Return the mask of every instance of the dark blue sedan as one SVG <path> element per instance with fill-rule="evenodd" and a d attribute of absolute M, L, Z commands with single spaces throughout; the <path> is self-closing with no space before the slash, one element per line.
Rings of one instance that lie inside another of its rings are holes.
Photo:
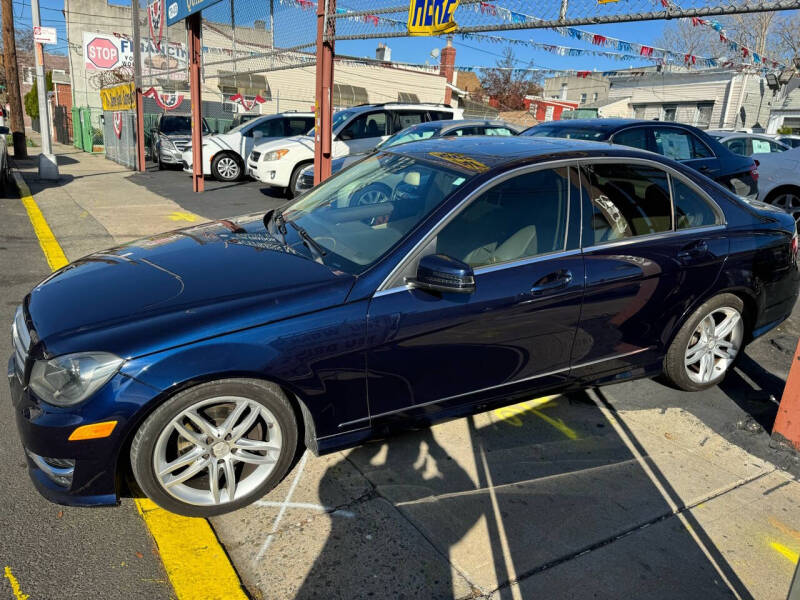
<path fill-rule="evenodd" d="M 720 382 L 747 343 L 789 316 L 798 294 L 797 239 L 794 220 L 778 208 L 742 200 L 695 171 L 663 157 L 620 146 L 562 139 L 477 137 L 420 141 L 379 153 L 343 171 L 284 209 L 178 230 L 85 257 L 50 275 L 26 297 L 13 323 L 14 356 L 9 360 L 9 381 L 31 477 L 42 494 L 56 502 L 83 505 L 116 503 L 120 476 L 129 464 L 143 492 L 164 508 L 187 515 L 213 515 L 236 509 L 261 497 L 282 479 L 302 445 L 318 455 L 354 445 L 394 426 L 465 415 L 536 395 L 661 374 L 683 390 L 701 390 Z M 392 190 L 388 201 L 364 205 L 352 199 L 376 181 Z"/>

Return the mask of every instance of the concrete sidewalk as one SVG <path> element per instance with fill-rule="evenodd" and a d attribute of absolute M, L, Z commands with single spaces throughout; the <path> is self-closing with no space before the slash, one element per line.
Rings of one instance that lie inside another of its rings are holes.
<path fill-rule="evenodd" d="M 770 450 L 768 433 L 800 327 L 797 309 L 791 319 L 770 335 L 755 342 L 722 386 L 691 395 L 645 380 L 570 395 L 538 399 L 369 444 L 349 451 L 318 458 L 305 454 L 281 485 L 254 505 L 211 521 L 253 598 L 587 598 L 749 598 L 784 600 L 800 553 L 800 469 L 797 458 Z M 200 220 L 173 202 L 128 181 L 130 172 L 102 158 L 57 145 L 63 179 L 45 186 L 24 164 L 25 177 L 54 232 L 71 259 L 94 250 Z"/>

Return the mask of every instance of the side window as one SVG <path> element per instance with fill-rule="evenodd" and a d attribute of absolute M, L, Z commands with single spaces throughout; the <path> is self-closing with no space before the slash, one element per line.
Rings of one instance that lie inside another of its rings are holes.
<path fill-rule="evenodd" d="M 611 164 L 585 164 L 581 170 L 581 184 L 584 201 L 583 246 L 588 246 L 672 230 L 670 191 L 666 173 L 656 168 L 641 165 Z"/>
<path fill-rule="evenodd" d="M 485 128 L 485 135 L 502 136 L 511 136 L 515 134 L 512 131 L 505 127 L 500 127 L 490 126 Z"/>
<path fill-rule="evenodd" d="M 653 131 L 655 146 L 658 153 L 678 161 L 689 160 L 697 158 L 705 158 L 710 156 L 710 154 L 703 144 L 690 133 L 678 129 L 664 128 L 654 128 Z"/>
<path fill-rule="evenodd" d="M 443 111 L 429 110 L 428 112 L 431 121 L 444 120 L 453 120 L 453 112 Z"/>
<path fill-rule="evenodd" d="M 612 141 L 615 144 L 623 145 L 646 150 L 649 150 L 648 135 L 648 130 L 643 127 L 637 127 L 622 131 L 614 135 Z"/>
<path fill-rule="evenodd" d="M 474 268 L 491 264 L 508 262 L 564 249 L 566 237 L 569 195 L 568 173 L 566 167 L 538 171 L 517 176 L 498 184 L 474 200 L 438 233 L 436 252 L 447 255 L 467 263 Z"/>
<path fill-rule="evenodd" d="M 286 119 L 285 118 L 286 126 L 286 135 L 288 136 L 305 135 L 314 125 L 313 118 L 301 117 L 291 117 Z"/>
<path fill-rule="evenodd" d="M 260 131 L 265 138 L 274 137 L 284 137 L 283 120 L 279 118 L 274 118 L 263 121 L 249 130 L 247 136 L 252 137 L 254 131 Z"/>
<path fill-rule="evenodd" d="M 397 122 L 397 131 L 399 131 L 413 125 L 423 122 L 425 113 L 424 111 L 415 111 L 410 110 L 406 111 L 395 111 Z"/>
<path fill-rule="evenodd" d="M 783 146 L 777 143 L 770 141 L 766 142 L 768 143 L 770 148 L 769 152 L 782 152 L 786 150 L 787 149 Z"/>
<path fill-rule="evenodd" d="M 709 204 L 700 194 L 677 178 L 672 176 L 671 180 L 675 212 L 676 230 L 720 224 L 717 214 Z"/>
<path fill-rule="evenodd" d="M 387 114 L 384 112 L 375 112 L 361 115 L 355 118 L 344 128 L 340 134 L 340 139 L 345 140 L 351 140 L 380 137 L 387 135 Z"/>
<path fill-rule="evenodd" d="M 483 133 L 479 127 L 464 127 L 449 131 L 442 137 L 451 137 L 455 136 L 457 137 L 471 135 L 480 135 Z"/>
<path fill-rule="evenodd" d="M 745 138 L 734 138 L 723 142 L 722 144 L 735 154 L 742 156 L 749 156 L 752 154 L 752 150 L 748 142 Z"/>

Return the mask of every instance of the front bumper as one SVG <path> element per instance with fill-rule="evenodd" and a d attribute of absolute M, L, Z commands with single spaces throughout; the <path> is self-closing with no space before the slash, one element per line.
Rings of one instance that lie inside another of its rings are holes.
<path fill-rule="evenodd" d="M 179 150 L 168 150 L 163 148 L 159 150 L 159 155 L 162 163 L 172 164 L 176 164 L 180 165 L 183 161 L 183 152 Z"/>
<path fill-rule="evenodd" d="M 273 187 L 284 188 L 288 187 L 291 174 L 287 175 L 278 163 L 278 161 L 254 161 L 248 156 L 247 165 L 247 172 L 248 176 L 262 183 Z"/>
<path fill-rule="evenodd" d="M 127 436 L 137 424 L 138 409 L 157 393 L 154 389 L 127 376 L 118 374 L 94 395 L 91 399 L 72 409 L 55 407 L 39 401 L 21 381 L 12 356 L 8 364 L 8 378 L 17 427 L 27 460 L 29 474 L 37 490 L 48 500 L 60 504 L 79 506 L 112 505 L 119 502 L 118 460 L 122 449 L 126 447 Z M 111 435 L 107 438 L 68 442 L 70 433 L 82 425 L 116 419 L 117 425 Z"/>

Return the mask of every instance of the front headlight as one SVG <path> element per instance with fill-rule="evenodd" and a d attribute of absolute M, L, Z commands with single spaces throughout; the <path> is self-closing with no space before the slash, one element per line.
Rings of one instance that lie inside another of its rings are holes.
<path fill-rule="evenodd" d="M 273 161 L 278 160 L 285 156 L 289 151 L 288 149 L 280 149 L 272 151 L 262 154 L 261 161 Z"/>
<path fill-rule="evenodd" d="M 96 391 L 115 375 L 124 361 L 113 354 L 102 352 L 88 352 L 64 355 L 48 360 L 38 360 L 33 365 L 29 384 L 32 391 L 44 401 L 57 406 L 72 406 L 84 400 Z"/>
<path fill-rule="evenodd" d="M 166 149 L 171 150 L 176 150 L 176 146 L 175 145 L 170 139 L 166 138 L 162 138 L 162 143 Z"/>

